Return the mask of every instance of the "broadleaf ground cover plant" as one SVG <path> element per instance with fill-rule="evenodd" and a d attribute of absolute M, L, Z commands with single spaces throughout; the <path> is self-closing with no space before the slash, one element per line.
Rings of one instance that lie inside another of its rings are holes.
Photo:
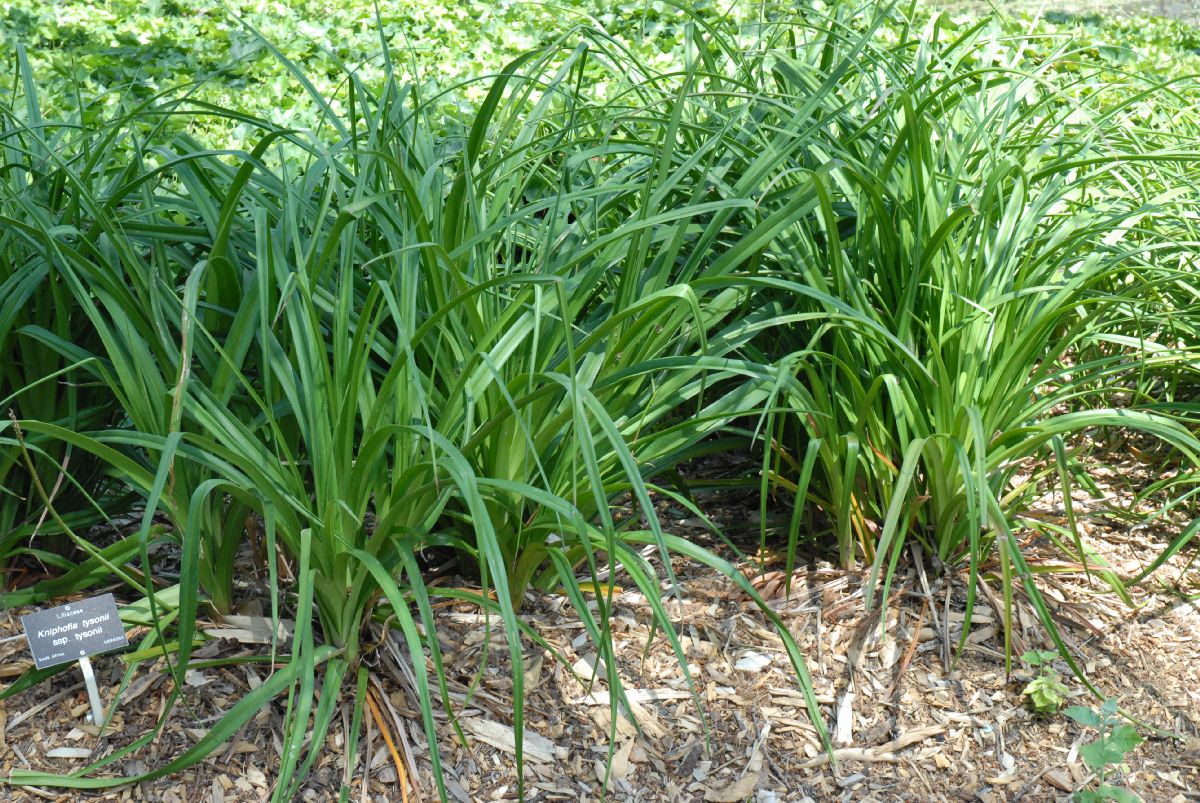
<path fill-rule="evenodd" d="M 1116 699 L 1110 698 L 1104 700 L 1097 711 L 1083 706 L 1071 706 L 1064 713 L 1081 725 L 1099 732 L 1100 737 L 1080 747 L 1080 754 L 1087 766 L 1097 773 L 1097 785 L 1095 789 L 1084 789 L 1076 793 L 1073 798 L 1080 803 L 1090 803 L 1107 800 L 1136 802 L 1141 798 L 1125 788 L 1106 783 L 1106 776 L 1110 776 L 1123 762 L 1127 755 L 1145 740 L 1132 725 L 1122 722 L 1118 714 L 1118 704 Z"/>
<path fill-rule="evenodd" d="M 616 570 L 643 592 L 686 677 L 688 664 L 671 618 L 671 554 L 705 563 L 742 587 L 779 629 L 818 733 L 824 722 L 797 645 L 734 564 L 662 529 L 653 510 L 657 481 L 703 452 L 735 445 L 762 457 L 761 498 L 786 495 L 793 512 L 785 543 L 789 576 L 804 537 L 828 535 L 844 566 L 869 566 L 868 605 L 886 598 L 905 546 L 916 544 L 947 568 L 966 567 L 967 618 L 978 594 L 997 587 L 1007 632 L 1019 588 L 1069 660 L 1015 534 L 1037 484 L 1060 483 L 1067 499 L 1079 473 L 1069 438 L 1105 427 L 1138 429 L 1165 441 L 1190 468 L 1200 452 L 1179 405 L 1156 398 L 1155 383 L 1186 374 L 1194 346 L 1187 290 L 1194 267 L 1195 80 L 1129 76 L 1035 37 L 1014 41 L 993 21 L 966 24 L 904 10 L 836 5 L 825 11 L 759 9 L 753 26 L 699 12 L 685 16 L 666 62 L 590 28 L 561 32 L 485 79 L 442 88 L 406 78 L 380 19 L 371 70 L 339 66 L 331 84 L 251 28 L 243 29 L 314 116 L 295 128 L 182 88 L 56 103 L 50 118 L 30 58 L 19 52 L 13 102 L 2 109 L 6 166 L 0 187 L 0 339 L 12 355 L 0 387 L 13 416 L 0 425 L 0 541 L 8 560 L 42 558 L 52 576 L 7 592 L 6 604 L 29 604 L 117 577 L 143 598 L 151 629 L 129 663 L 165 659 L 178 685 L 198 642 L 197 615 L 232 611 L 238 570 L 251 563 L 267 581 L 271 616 L 297 622 L 290 646 L 270 645 L 274 673 L 190 750 L 149 772 L 154 778 L 201 760 L 274 696 L 287 694 L 287 725 L 274 798 L 293 799 L 341 706 L 362 722 L 372 625 L 393 622 L 406 644 L 439 786 L 435 708 L 450 707 L 431 595 L 470 600 L 495 619 L 507 643 L 520 760 L 524 651 L 539 639 L 519 615 L 527 595 L 562 588 L 603 660 L 614 724 L 624 705 L 608 625 Z M 103 769 L 147 744 L 151 733 L 71 776 L 23 772 L 13 782 L 91 788 L 129 783 Z M 446 551 L 478 581 L 476 591 L 430 589 L 423 555 Z M 130 511 L 141 527 L 104 548 L 90 545 L 84 526 Z M 147 551 L 166 540 L 181 553 L 178 585 L 159 590 Z M 210 148 L 211 132 L 237 129 L 246 148 Z M 1083 558 L 1079 536 L 1070 525 L 1047 533 Z M 1161 98 L 1181 107 L 1170 119 L 1142 108 Z M 347 761 L 341 797 L 348 797 L 356 767 Z"/>

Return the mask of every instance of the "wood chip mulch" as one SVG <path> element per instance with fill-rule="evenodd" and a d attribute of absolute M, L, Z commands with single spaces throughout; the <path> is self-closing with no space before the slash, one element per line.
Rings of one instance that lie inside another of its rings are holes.
<path fill-rule="evenodd" d="M 692 562 L 675 561 L 683 599 L 669 601 L 694 682 L 694 696 L 662 632 L 647 646 L 652 615 L 646 600 L 617 569 L 612 627 L 615 652 L 636 725 L 623 715 L 613 721 L 603 669 L 578 617 L 562 595 L 529 596 L 523 617 L 568 664 L 526 639 L 526 799 L 644 801 L 1064 801 L 1095 782 L 1078 749 L 1095 736 L 1064 716 L 1034 716 L 1021 693 L 1030 671 L 1014 661 L 1014 674 L 1006 675 L 997 600 L 980 599 L 962 659 L 950 661 L 963 625 L 964 575 L 935 572 L 927 558 L 901 570 L 881 628 L 878 613 L 863 610 L 862 577 L 814 558 L 798 571 L 786 596 L 778 561 L 741 565 L 787 624 L 806 659 L 839 761 L 832 767 L 809 720 L 781 639 L 754 605 L 727 580 Z M 1147 738 L 1108 781 L 1131 789 L 1147 801 L 1200 802 L 1200 604 L 1185 597 L 1200 592 L 1194 545 L 1134 592 L 1136 608 L 1125 607 L 1100 580 L 1073 570 L 1041 540 L 1022 533 L 1031 564 L 1063 570 L 1039 580 L 1066 637 L 1099 690 L 1117 697 Z M 444 778 L 451 799 L 462 802 L 517 800 L 508 651 L 500 622 L 466 605 L 439 606 L 438 627 L 462 744 L 449 717 L 438 711 Z M 105 738 L 83 720 L 88 703 L 75 668 L 0 703 L 0 777 L 19 767 L 67 773 L 87 764 L 80 754 L 106 755 L 145 733 L 162 711 L 172 682 L 162 666 L 149 661 L 137 668 Z M 389 801 L 437 799 L 419 712 L 411 656 L 393 633 L 372 653 L 371 705 L 359 749 L 370 755 L 370 768 L 351 777 L 351 800 Z M 286 699 L 265 707 L 225 746 L 186 772 L 140 785 L 93 791 L 6 787 L 0 794 L 10 800 L 255 801 L 268 799 L 279 754 Z M 166 762 L 192 746 L 228 708 L 266 677 L 266 666 L 241 665 L 189 672 L 183 700 L 160 735 L 141 751 L 112 765 L 115 773 L 130 776 Z M 1114 505 L 1133 504 L 1121 481 L 1134 467 L 1111 466 L 1104 504 L 1081 493 L 1074 505 L 1087 545 L 1124 577 L 1136 572 L 1178 531 L 1168 522 L 1131 528 L 1110 515 Z M 302 800 L 334 800 L 344 775 L 348 718 L 337 716 Z M 0 614 L 0 679 L 8 683 L 30 665 L 16 609 Z M 1018 598 L 1014 652 L 1049 644 L 1025 600 Z M 108 701 L 126 668 L 117 655 L 93 659 Z M 249 655 L 262 649 L 233 638 L 215 638 L 202 647 L 201 656 Z M 713 495 L 710 516 L 753 524 L 758 513 Z M 699 537 L 700 522 L 664 503 L 659 515 L 670 530 Z M 1069 704 L 1096 704 L 1061 661 L 1055 667 L 1071 691 Z M 1061 498 L 1050 492 L 1036 503 L 1035 514 L 1053 520 L 1065 516 Z"/>

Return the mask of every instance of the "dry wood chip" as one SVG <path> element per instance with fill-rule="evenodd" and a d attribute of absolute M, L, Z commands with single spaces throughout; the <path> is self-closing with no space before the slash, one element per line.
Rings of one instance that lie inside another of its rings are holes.
<path fill-rule="evenodd" d="M 446 778 L 446 786 L 447 790 L 457 803 L 472 803 L 472 799 L 459 783 L 452 778 Z"/>
<path fill-rule="evenodd" d="M 629 757 L 635 741 L 631 739 L 626 742 L 614 753 L 611 767 L 606 766 L 606 762 L 598 759 L 593 763 L 597 779 L 600 783 L 604 783 L 607 777 L 607 788 L 611 791 L 615 791 L 621 783 L 627 781 L 631 770 L 631 766 Z"/>
<path fill-rule="evenodd" d="M 770 731 L 769 720 L 764 726 L 752 749 L 746 768 L 741 775 L 729 786 L 722 790 L 714 790 L 710 789 L 705 792 L 704 800 L 713 803 L 733 803 L 744 800 L 753 794 L 762 780 L 763 771 L 763 748 Z"/>
<path fill-rule="evenodd" d="M 249 765 L 245 770 L 244 777 L 250 784 L 263 788 L 267 788 L 267 780 L 265 774 L 259 769 Z"/>
<path fill-rule="evenodd" d="M 877 748 L 851 748 L 839 748 L 833 751 L 834 756 L 839 762 L 848 760 L 865 762 L 892 763 L 899 761 L 898 755 L 891 752 L 882 751 Z M 810 769 L 828 764 L 830 759 L 828 754 L 822 754 L 812 760 L 796 765 L 801 769 Z"/>
<path fill-rule="evenodd" d="M 1043 777 L 1049 784 L 1062 791 L 1067 792 L 1072 791 L 1074 787 L 1070 776 L 1065 772 L 1060 769 L 1053 769 L 1046 772 Z"/>
<path fill-rule="evenodd" d="M 633 703 L 641 703 L 655 701 L 664 701 L 690 699 L 691 693 L 685 690 L 679 690 L 668 688 L 638 688 L 636 689 L 625 689 L 626 698 Z M 596 691 L 574 700 L 573 704 L 601 705 L 606 706 L 610 705 L 611 697 L 609 691 Z"/>
<path fill-rule="evenodd" d="M 45 755 L 50 758 L 70 758 L 74 759 L 87 758 L 92 755 L 92 750 L 88 748 L 78 747 L 59 747 L 47 751 Z"/>
<path fill-rule="evenodd" d="M 972 630 L 967 639 L 970 644 L 980 644 L 993 638 L 998 633 L 997 628 L 993 625 L 989 625 L 981 628 Z"/>
<path fill-rule="evenodd" d="M 632 722 L 636 721 L 646 735 L 653 739 L 659 739 L 666 735 L 666 730 L 652 709 L 647 708 L 631 700 L 628 715 L 634 720 L 618 714 L 617 725 L 617 733 L 621 736 L 631 737 L 638 731 Z M 607 733 L 611 728 L 610 710 L 607 706 L 593 711 L 593 717 L 600 729 Z M 675 729 L 692 730 L 691 724 L 684 717 L 677 717 L 674 723 Z"/>
<path fill-rule="evenodd" d="M 787 703 L 800 706 L 805 705 L 805 698 L 802 692 L 795 688 L 779 687 L 769 686 L 768 690 L 774 698 L 784 697 L 793 699 L 786 700 L 773 699 L 773 702 L 780 704 Z M 820 704 L 833 704 L 835 701 L 835 696 L 828 694 L 815 694 L 816 701 Z"/>
<path fill-rule="evenodd" d="M 512 727 L 477 717 L 462 719 L 463 728 L 481 741 L 515 756 L 516 748 L 515 732 Z M 526 730 L 524 734 L 523 751 L 526 759 L 548 763 L 557 760 L 566 760 L 570 754 L 566 748 L 558 746 L 539 734 Z"/>
<path fill-rule="evenodd" d="M 878 651 L 878 658 L 880 665 L 883 669 L 889 669 L 897 663 L 901 655 L 901 650 L 897 642 L 890 635 L 885 637 Z"/>
<path fill-rule="evenodd" d="M 252 691 L 257 689 L 262 683 L 262 681 L 255 670 L 249 664 L 244 664 L 242 667 L 244 673 L 250 690 Z"/>
<path fill-rule="evenodd" d="M 1014 783 L 1022 779 L 1015 773 L 1001 775 L 985 777 L 984 782 L 995 785 L 1006 785 Z"/>
<path fill-rule="evenodd" d="M 836 780 L 837 785 L 844 789 L 852 787 L 866 780 L 867 776 L 864 773 L 858 772 L 846 777 Z"/>
<path fill-rule="evenodd" d="M 690 775 L 697 764 L 698 759 L 702 749 L 702 743 L 695 739 L 691 739 L 680 749 L 675 752 L 682 758 L 676 770 L 681 777 L 686 777 Z"/>
<path fill-rule="evenodd" d="M 933 725 L 910 730 L 902 734 L 895 739 L 881 745 L 877 749 L 887 752 L 897 751 L 943 732 L 945 728 L 939 725 Z"/>
<path fill-rule="evenodd" d="M 1163 780 L 1186 791 L 1189 791 L 1188 787 L 1181 778 L 1178 770 L 1172 772 L 1158 771 L 1157 770 L 1156 775 Z"/>
<path fill-rule="evenodd" d="M 833 754 L 837 761 L 850 760 L 869 762 L 895 762 L 899 760 L 897 751 L 917 742 L 941 733 L 946 729 L 942 726 L 938 725 L 913 729 L 893 740 L 873 748 L 843 748 L 834 750 Z M 798 765 L 800 769 L 809 769 L 829 763 L 830 757 L 826 752 L 811 760 Z"/>
<path fill-rule="evenodd" d="M 837 708 L 837 716 L 833 739 L 834 743 L 840 745 L 849 745 L 853 740 L 853 702 L 856 696 L 854 692 L 848 690 L 842 695 Z"/>
<path fill-rule="evenodd" d="M 627 780 L 631 770 L 631 764 L 630 757 L 635 743 L 633 739 L 629 739 L 614 753 L 611 769 L 611 773 L 612 777 L 618 780 Z"/>
<path fill-rule="evenodd" d="M 1200 763 L 1200 737 L 1193 737 L 1186 742 L 1182 751 L 1182 757 L 1185 761 Z"/>
<path fill-rule="evenodd" d="M 770 656 L 752 651 L 747 651 L 734 663 L 734 668 L 740 671 L 749 672 L 758 672 L 770 666 L 772 662 Z"/>
<path fill-rule="evenodd" d="M 198 670 L 189 669 L 185 673 L 185 684 L 192 687 L 201 687 L 214 681 L 214 678 Z"/>
<path fill-rule="evenodd" d="M 594 654 L 590 653 L 576 660 L 572 667 L 572 671 L 586 682 L 605 682 L 607 677 L 605 664 Z"/>

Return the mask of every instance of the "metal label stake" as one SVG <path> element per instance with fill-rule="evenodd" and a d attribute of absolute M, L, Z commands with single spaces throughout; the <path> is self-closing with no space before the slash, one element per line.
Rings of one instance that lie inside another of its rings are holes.
<path fill-rule="evenodd" d="M 91 712 L 87 715 L 86 719 L 89 723 L 99 726 L 104 722 L 104 711 L 90 658 L 85 655 L 78 660 L 79 666 L 82 672 L 91 708 Z"/>

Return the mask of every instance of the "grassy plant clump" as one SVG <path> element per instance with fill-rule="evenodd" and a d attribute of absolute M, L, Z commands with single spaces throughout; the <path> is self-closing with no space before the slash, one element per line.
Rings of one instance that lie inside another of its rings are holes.
<path fill-rule="evenodd" d="M 164 619 L 140 654 L 187 666 L 202 601 L 219 613 L 232 610 L 234 577 L 252 538 L 262 538 L 273 616 L 289 613 L 298 623 L 287 664 L 224 718 L 204 745 L 239 727 L 265 699 L 290 689 L 285 752 L 275 797 L 290 800 L 316 755 L 346 679 L 365 679 L 363 638 L 370 621 L 395 618 L 408 643 L 439 781 L 433 708 L 449 701 L 419 552 L 448 547 L 477 572 L 482 591 L 466 597 L 499 616 L 514 667 L 515 730 L 522 734 L 523 624 L 516 615 L 527 589 L 563 586 L 611 669 L 606 596 L 591 610 L 575 573 L 596 581 L 602 563 L 617 563 L 646 596 L 687 672 L 655 571 L 638 550 L 688 554 L 754 590 L 731 564 L 660 529 L 649 494 L 649 480 L 697 452 L 706 438 L 764 403 L 776 378 L 770 367 L 747 362 L 737 352 L 771 321 L 739 315 L 754 298 L 740 279 L 694 286 L 673 281 L 654 245 L 673 241 L 675 254 L 707 264 L 715 255 L 686 240 L 694 221 L 747 202 L 697 198 L 672 171 L 641 164 L 634 138 L 661 120 L 637 107 L 597 105 L 576 90 L 591 55 L 585 47 L 555 48 L 520 59 L 495 81 L 468 130 L 443 136 L 435 104 L 391 76 L 376 90 L 350 76 L 345 116 L 309 84 L 338 139 L 329 142 L 243 116 L 262 131 L 253 152 L 212 151 L 155 123 L 181 111 L 175 100 L 148 102 L 92 125 L 28 125 L 12 115 L 10 139 L 44 146 L 48 132 L 63 134 L 39 183 L 60 185 L 74 213 L 70 226 L 36 226 L 9 215 L 21 245 L 53 268 L 89 337 L 77 342 L 42 336 L 52 353 L 106 392 L 124 416 L 87 430 L 29 417 L 12 423 L 6 438 L 14 452 L 37 437 L 102 460 L 111 481 L 145 498 L 143 529 L 118 544 L 142 555 L 140 575 L 120 566 L 136 555 L 92 554 L 71 571 L 93 577 L 115 568 L 153 601 L 145 555 L 154 511 L 166 514 L 183 556 L 176 604 L 160 602 Z M 15 185 L 8 200 L 29 220 L 43 214 L 37 193 Z M 648 526 L 614 520 L 610 504 L 628 493 Z M 53 782 L 94 788 L 129 780 L 86 776 Z M 805 692 L 812 694 L 798 649 L 782 632 Z M 203 755 L 195 750 L 151 772 L 171 772 Z M 279 556 L 290 568 L 294 586 L 275 575 Z M 615 711 L 621 680 L 609 669 Z M 48 777 L 32 772 L 16 780 L 42 784 Z M 351 701 L 357 722 L 364 698 Z"/>
<path fill-rule="evenodd" d="M 804 324 L 771 330 L 761 342 L 763 359 L 793 360 L 799 387 L 795 415 L 772 414 L 773 455 L 767 473 L 810 511 L 818 508 L 830 519 L 843 566 L 863 561 L 871 567 L 866 600 L 887 592 L 905 543 L 916 541 L 943 566 L 967 565 L 968 617 L 981 581 L 995 585 L 1009 629 L 1015 586 L 1022 586 L 1051 633 L 1056 633 L 1014 534 L 1035 491 L 1049 481 L 1061 487 L 1067 505 L 1065 526 L 1044 528 L 1054 542 L 1087 566 L 1069 499 L 1080 473 L 1067 445 L 1071 438 L 1104 429 L 1141 430 L 1177 450 L 1186 465 L 1196 466 L 1200 442 L 1173 416 L 1116 404 L 1118 394 L 1138 396 L 1141 378 L 1190 362 L 1193 346 L 1170 337 L 1161 322 L 1177 310 L 1160 292 L 1194 271 L 1192 178 L 1197 158 L 1166 127 L 1126 128 L 1146 97 L 1195 98 L 1195 80 L 1157 84 L 1124 77 L 1095 92 L 1075 86 L 1095 77 L 1072 69 L 1080 55 L 1066 47 L 1030 65 L 1019 52 L 994 51 L 986 23 L 945 30 L 937 20 L 860 73 L 846 55 L 845 74 L 824 105 L 858 112 L 830 120 L 821 168 L 782 162 L 776 175 L 813 194 L 812 211 L 763 249 L 762 272 L 827 292 L 853 313 L 802 294 L 779 299 Z M 825 61 L 811 63 L 785 86 L 807 99 Z M 795 516 L 791 552 L 804 515 Z M 1112 572 L 1099 574 L 1121 591 Z"/>
<path fill-rule="evenodd" d="M 606 666 L 614 724 L 623 703 L 608 624 L 616 566 L 646 597 L 686 676 L 687 662 L 668 613 L 672 554 L 703 562 L 742 586 L 779 628 L 819 734 L 825 730 L 798 647 L 734 565 L 660 527 L 652 499 L 663 477 L 706 450 L 758 448 L 763 499 L 782 490 L 794 500 L 788 563 L 820 510 L 843 563 L 871 566 L 867 598 L 888 589 L 905 544 L 919 543 L 943 565 L 968 567 L 968 616 L 980 583 L 997 584 L 1008 616 L 1019 584 L 1055 633 L 1015 536 L 1032 491 L 1050 477 L 1068 493 L 1080 474 L 1068 438 L 1106 427 L 1143 429 L 1194 462 L 1200 446 L 1171 409 L 1146 405 L 1155 377 L 1178 377 L 1190 346 L 1179 313 L 1192 269 L 1194 155 L 1158 115 L 1144 120 L 1142 106 L 1159 97 L 1194 103 L 1194 83 L 1115 77 L 1067 46 L 1032 56 L 991 23 L 928 22 L 893 9 L 871 14 L 837 5 L 827 13 L 763 14 L 751 28 L 691 15 L 667 66 L 610 35 L 575 30 L 517 58 L 491 79 L 438 89 L 404 78 L 382 27 L 376 67 L 321 81 L 265 38 L 252 38 L 315 116 L 296 129 L 182 89 L 62 105 L 48 118 L 29 58 L 18 57 L 18 101 L 0 110 L 7 168 L 0 174 L 0 341 L 15 358 L 0 371 L 0 395 L 14 415 L 0 424 L 0 556 L 49 558 L 55 577 L 5 595 L 6 604 L 28 603 L 118 577 L 144 599 L 149 632 L 130 664 L 166 658 L 180 691 L 202 611 L 231 612 L 237 574 L 250 561 L 267 577 L 271 617 L 296 620 L 291 646 L 269 650 L 275 671 L 192 748 L 144 777 L 168 774 L 203 758 L 275 696 L 287 694 L 287 728 L 275 799 L 293 799 L 343 702 L 360 723 L 373 623 L 392 623 L 406 642 L 439 785 L 435 708 L 450 705 L 422 553 L 450 550 L 479 589 L 437 592 L 477 604 L 503 628 L 513 673 L 515 733 L 520 756 L 525 650 L 539 638 L 518 615 L 528 593 L 564 589 Z M 129 783 L 102 770 L 152 740 L 150 733 L 76 775 L 14 774 L 14 782 L 93 788 Z M 141 528 L 101 549 L 87 542 L 82 526 L 133 509 Z M 182 554 L 178 585 L 157 588 L 148 549 L 169 539 Z M 247 148 L 210 148 L 204 132 L 238 128 Z M 1066 526 L 1048 530 L 1064 547 L 1082 551 L 1068 503 Z M 1116 389 L 1132 392 L 1142 410 L 1115 405 Z M 5 691 L 8 695 L 46 676 L 34 672 Z M 614 515 L 627 498 L 638 515 Z M 1196 120 L 1190 104 L 1173 123 Z"/>

